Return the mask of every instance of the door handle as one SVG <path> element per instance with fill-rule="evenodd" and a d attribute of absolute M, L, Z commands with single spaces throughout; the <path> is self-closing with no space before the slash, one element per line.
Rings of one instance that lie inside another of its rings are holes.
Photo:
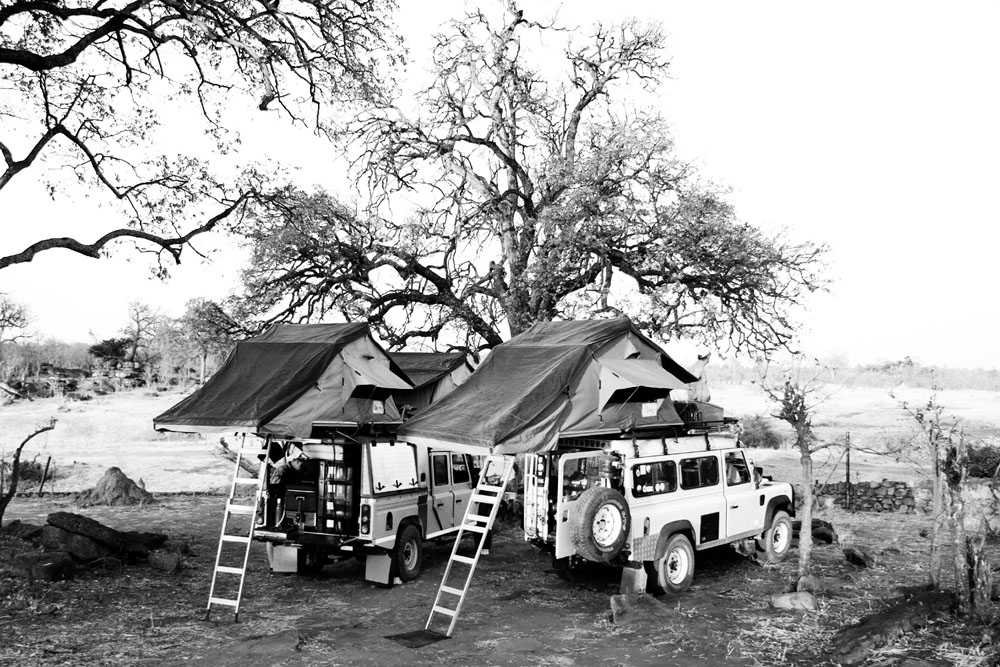
<path fill-rule="evenodd" d="M 460 498 L 456 498 L 455 501 L 456 504 L 460 503 L 464 500 Z"/>
<path fill-rule="evenodd" d="M 440 502 L 435 505 L 438 507 L 444 507 L 445 503 L 444 502 Z"/>
<path fill-rule="evenodd" d="M 740 506 L 738 504 L 736 505 L 730 505 L 729 508 L 732 509 L 736 509 Z"/>

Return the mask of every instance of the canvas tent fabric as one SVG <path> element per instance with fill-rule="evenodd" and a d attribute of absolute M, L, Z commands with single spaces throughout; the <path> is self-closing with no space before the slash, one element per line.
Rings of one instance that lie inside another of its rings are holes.
<path fill-rule="evenodd" d="M 669 391 L 686 387 L 695 378 L 670 358 L 626 318 L 612 320 L 539 323 L 493 350 L 484 362 L 461 387 L 412 418 L 398 432 L 402 439 L 435 447 L 502 454 L 544 451 L 555 447 L 559 438 L 610 435 L 638 427 L 679 425 L 683 423 L 669 399 Z M 601 391 L 605 381 L 612 384 L 608 391 Z"/>
<path fill-rule="evenodd" d="M 360 324 L 273 325 L 261 336 L 239 343 L 223 365 L 202 387 L 153 420 L 155 429 L 186 432 L 206 432 L 227 430 L 295 438 L 310 438 L 316 423 L 352 425 L 381 422 L 394 423 L 401 419 L 391 399 L 391 392 L 411 388 L 409 380 L 371 336 L 366 325 Z"/>
<path fill-rule="evenodd" d="M 397 406 L 407 416 L 423 409 L 447 395 L 464 382 L 472 374 L 472 368 L 464 353 L 416 352 L 390 352 L 390 357 L 397 363 L 414 385 L 413 389 L 398 392 L 393 396 Z"/>

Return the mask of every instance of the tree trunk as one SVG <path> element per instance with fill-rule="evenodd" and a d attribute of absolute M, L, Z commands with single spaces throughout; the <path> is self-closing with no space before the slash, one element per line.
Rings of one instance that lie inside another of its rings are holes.
<path fill-rule="evenodd" d="M 973 538 L 967 537 L 965 553 L 967 563 L 971 610 L 974 618 L 984 625 L 992 622 L 994 614 L 991 599 L 993 577 L 991 567 L 984 553 L 985 535 L 983 535 L 977 544 Z"/>
<path fill-rule="evenodd" d="M 200 355 L 200 377 L 199 384 L 204 385 L 206 378 L 207 357 L 207 353 L 203 352 Z"/>
<path fill-rule="evenodd" d="M 957 444 L 949 447 L 945 470 L 945 476 L 948 485 L 949 499 L 949 517 L 952 527 L 953 557 L 956 593 L 958 600 L 958 609 L 960 616 L 967 618 L 971 612 L 969 564 L 967 558 L 967 547 L 964 521 L 965 517 L 965 509 L 963 493 L 967 477 L 967 468 L 964 438 L 960 436 Z"/>
<path fill-rule="evenodd" d="M 931 452 L 933 459 L 932 498 L 932 523 L 931 540 L 929 554 L 929 584 L 935 589 L 940 588 L 941 558 L 941 537 L 943 522 L 943 483 L 939 452 L 935 447 Z"/>
<path fill-rule="evenodd" d="M 812 533 L 811 529 L 812 523 L 812 511 L 814 502 L 813 469 L 810 447 L 809 433 L 800 433 L 798 439 L 800 451 L 800 459 L 804 492 L 801 505 L 801 527 L 799 533 L 799 556 L 798 575 L 799 579 L 810 574 L 811 567 Z"/>

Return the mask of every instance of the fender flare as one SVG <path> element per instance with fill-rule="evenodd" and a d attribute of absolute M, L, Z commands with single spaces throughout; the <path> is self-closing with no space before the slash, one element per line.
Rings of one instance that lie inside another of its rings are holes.
<path fill-rule="evenodd" d="M 791 517 L 795 517 L 794 504 L 785 494 L 781 494 L 770 499 L 765 514 L 764 530 L 769 527 L 775 512 L 779 510 L 785 510 Z"/>
<path fill-rule="evenodd" d="M 663 526 L 660 531 L 654 554 L 654 561 L 661 559 L 666 550 L 666 545 L 671 536 L 677 533 L 682 533 L 688 536 L 691 543 L 692 547 L 696 547 L 696 537 L 694 529 L 691 523 L 686 520 L 678 520 L 669 523 Z"/>

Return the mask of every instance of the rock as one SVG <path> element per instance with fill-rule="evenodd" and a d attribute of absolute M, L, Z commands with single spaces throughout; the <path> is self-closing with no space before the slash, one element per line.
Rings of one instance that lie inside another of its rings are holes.
<path fill-rule="evenodd" d="M 807 591 L 798 591 L 796 592 L 772 595 L 770 601 L 770 605 L 774 608 L 778 609 L 801 610 L 816 611 L 818 607 L 816 600 L 813 594 Z"/>
<path fill-rule="evenodd" d="M 842 550 L 847 561 L 859 566 L 869 568 L 874 567 L 877 563 L 877 558 L 872 554 L 859 548 L 853 547 L 847 547 Z"/>
<path fill-rule="evenodd" d="M 54 581 L 70 579 L 74 576 L 76 567 L 71 555 L 65 552 L 57 551 L 53 552 L 33 552 L 18 554 L 12 562 L 12 571 L 16 574 L 26 578 L 47 581 Z"/>
<path fill-rule="evenodd" d="M 826 543 L 827 544 L 831 544 L 838 541 L 838 534 L 830 528 L 821 526 L 819 527 L 814 527 L 812 533 L 814 540 Z"/>
<path fill-rule="evenodd" d="M 13 520 L 0 529 L 0 536 L 16 538 L 26 541 L 33 541 L 41 537 L 42 528 L 19 520 Z"/>
<path fill-rule="evenodd" d="M 42 543 L 45 548 L 54 551 L 62 551 L 68 553 L 77 561 L 87 563 L 116 555 L 118 551 L 106 545 L 82 535 L 65 530 L 52 525 L 48 525 L 42 528 Z"/>
<path fill-rule="evenodd" d="M 181 557 L 179 554 L 162 551 L 154 551 L 149 554 L 148 562 L 151 567 L 158 570 L 169 573 L 174 573 L 180 569 L 181 561 Z"/>
<path fill-rule="evenodd" d="M 649 623 L 661 628 L 664 623 L 676 621 L 678 616 L 677 612 L 650 595 L 644 594 L 627 594 L 611 596 L 610 603 L 612 614 L 612 622 L 618 625 L 632 625 L 644 623 Z"/>
<path fill-rule="evenodd" d="M 128 541 L 144 545 L 151 550 L 162 548 L 168 539 L 167 535 L 156 533 L 129 531 L 121 531 L 121 535 Z"/>
<path fill-rule="evenodd" d="M 47 520 L 49 524 L 70 532 L 79 534 L 110 547 L 114 553 L 122 553 L 134 559 L 145 559 L 149 553 L 149 548 L 144 544 L 129 539 L 127 535 L 87 517 L 77 514 L 65 512 L 55 512 L 48 515 Z"/>

